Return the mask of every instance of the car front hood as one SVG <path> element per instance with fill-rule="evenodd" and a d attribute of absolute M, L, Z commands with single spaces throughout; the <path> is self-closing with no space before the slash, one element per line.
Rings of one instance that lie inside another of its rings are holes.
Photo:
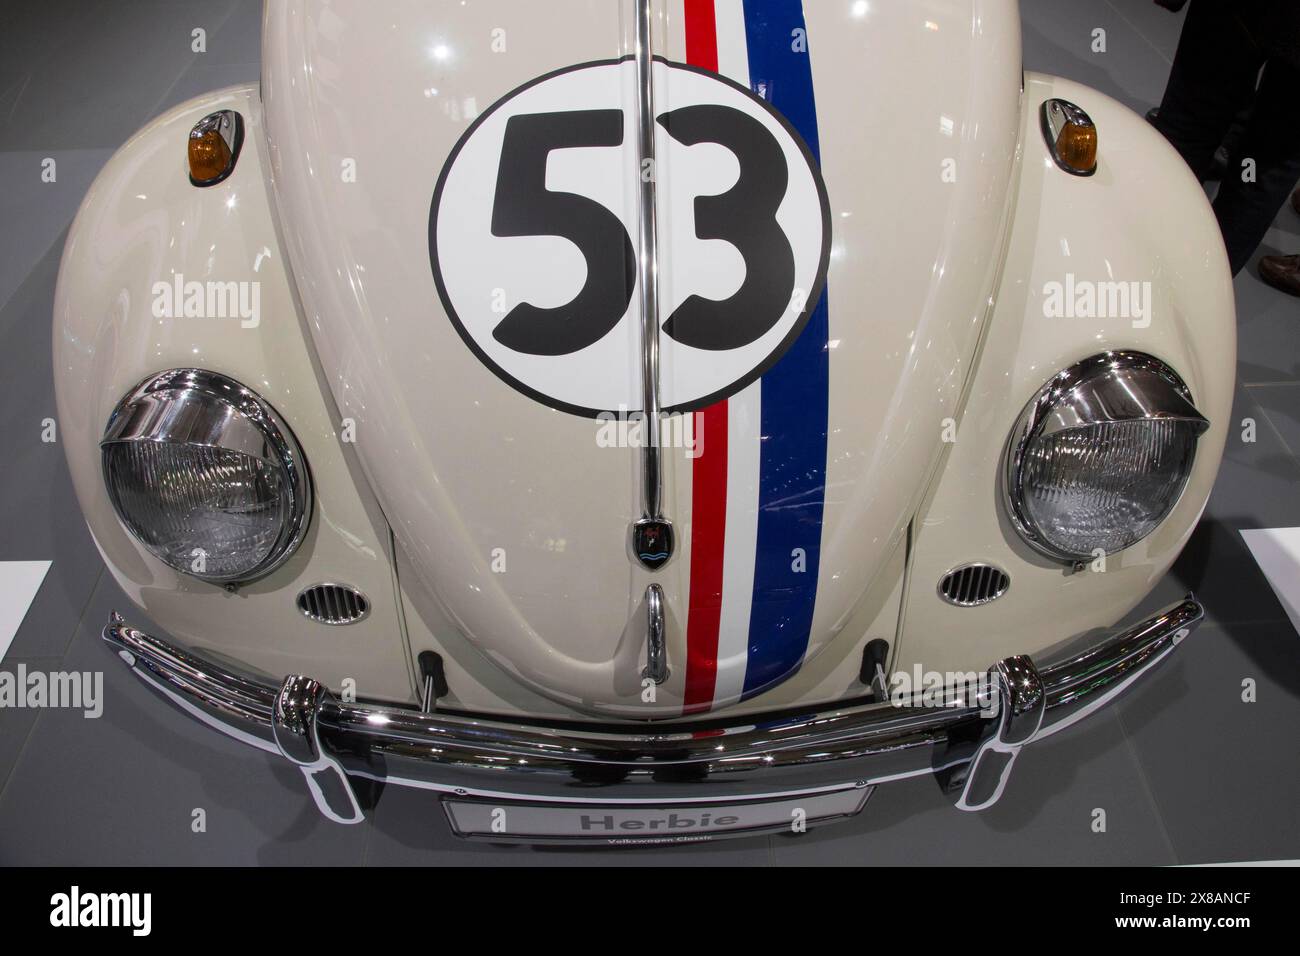
<path fill-rule="evenodd" d="M 596 415 L 638 409 L 641 359 L 634 250 L 638 226 L 633 1 L 580 0 L 508 6 L 403 0 L 378 5 L 351 1 L 267 5 L 263 87 L 276 198 L 306 317 L 341 415 L 398 540 L 442 610 L 488 656 L 527 685 L 585 712 L 655 718 L 722 707 L 776 685 L 836 639 L 861 603 L 914 513 L 954 423 L 996 278 L 1019 127 L 1019 20 L 1012 0 L 862 5 L 771 0 L 661 1 L 656 8 L 656 106 L 661 116 L 658 145 L 663 404 L 689 414 L 667 418 L 663 509 L 677 532 L 672 560 L 650 572 L 629 551 L 629 527 L 641 514 L 639 429 Z M 647 586 L 664 588 L 670 678 L 651 693 L 644 685 Z"/>

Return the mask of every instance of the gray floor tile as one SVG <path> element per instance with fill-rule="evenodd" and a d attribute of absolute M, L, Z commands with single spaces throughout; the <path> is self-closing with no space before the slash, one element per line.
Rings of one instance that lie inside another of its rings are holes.
<path fill-rule="evenodd" d="M 1236 528 L 1273 527 L 1293 526 L 1300 519 L 1300 496 L 1294 493 L 1300 485 L 1300 466 L 1255 398 L 1255 390 L 1239 387 L 1235 390 L 1233 411 L 1221 471 L 1207 507 L 1207 515 Z M 1254 441 L 1248 441 L 1250 424 L 1254 423 Z"/>
<path fill-rule="evenodd" d="M 24 91 L 27 84 L 31 79 L 30 74 L 21 72 L 11 71 L 0 67 L 0 123 L 6 123 L 13 114 Z"/>
<path fill-rule="evenodd" d="M 235 0 L 228 16 L 215 32 L 210 34 L 207 57 L 211 65 L 253 64 L 255 77 L 261 62 L 261 36 L 264 0 Z"/>
<path fill-rule="evenodd" d="M 1102 713 L 1022 752 L 1001 801 L 988 810 L 972 814 L 955 809 L 930 776 L 880 786 L 859 818 L 800 836 L 776 838 L 774 844 L 777 864 L 913 865 L 1157 865 L 1175 862 L 1139 767 L 1114 715 Z M 1106 833 L 1092 831 L 1094 809 L 1105 810 Z"/>
<path fill-rule="evenodd" d="M 217 64 L 197 63 L 185 71 L 161 99 L 154 111 L 157 115 L 189 99 L 210 93 L 221 88 L 249 83 L 259 82 L 259 68 L 257 64 Z"/>
<path fill-rule="evenodd" d="M 61 657 L 103 566 L 76 503 L 62 445 L 42 441 L 42 421 L 57 417 L 54 397 L 51 346 L 52 301 L 62 246 L 61 235 L 0 312 L 0 379 L 5 399 L 0 407 L 0 434 L 6 435 L 6 456 L 0 477 L 0 560 L 51 560 L 53 564 L 9 651 L 16 657 Z"/>
<path fill-rule="evenodd" d="M 1161 100 L 1168 74 L 1168 63 L 1154 52 L 1150 43 L 1117 9 L 1103 2 L 1080 3 L 1073 0 L 1034 0 L 1020 4 L 1025 53 L 1024 62 L 1027 70 L 1069 77 L 1108 95 L 1142 113 Z M 1093 30 L 1106 30 L 1106 52 L 1093 52 Z M 1170 28 L 1177 30 L 1176 21 Z"/>
<path fill-rule="evenodd" d="M 1261 407 L 1270 423 L 1280 436 L 1288 451 L 1294 456 L 1300 456 L 1300 381 L 1288 384 L 1254 386 L 1248 389 L 1251 398 Z M 1300 314 L 1296 320 L 1300 324 Z"/>
<path fill-rule="evenodd" d="M 1257 275 L 1257 263 L 1260 256 L 1282 250 L 1263 249 L 1235 280 L 1238 332 L 1238 381 L 1248 385 L 1300 381 L 1300 300 L 1267 286 Z M 1300 252 L 1300 239 L 1285 252 Z"/>
<path fill-rule="evenodd" d="M 27 708 L 3 707 L 0 711 L 0 792 L 2 792 L 6 782 L 25 745 L 41 711 Z M 17 678 L 20 664 L 32 669 L 36 668 L 45 669 L 51 666 L 51 660 L 21 660 L 9 655 L 0 664 L 0 672 L 7 672 Z"/>
<path fill-rule="evenodd" d="M 60 244 L 90 185 L 111 154 L 107 149 L 0 153 L 0 181 L 6 185 L 0 193 L 0 221 L 17 224 L 22 227 L 0 231 L 0 308 L 4 305 L 53 246 Z M 56 181 L 51 183 L 42 181 L 43 161 L 48 158 L 55 161 Z"/>
<path fill-rule="evenodd" d="M 202 25 L 212 38 L 235 10 L 234 0 L 177 0 L 136 0 L 129 5 L 107 5 L 89 0 L 44 0 L 40 3 L 6 4 L 6 28 L 0 31 L 0 60 L 8 73 L 27 77 L 12 109 L 0 125 L 0 150 L 48 150 L 119 146 L 149 118 L 151 108 L 199 54 L 191 52 L 191 30 Z"/>
<path fill-rule="evenodd" d="M 1107 5 L 1122 19 L 1131 26 L 1149 45 L 1153 54 L 1170 66 L 1177 49 L 1179 35 L 1185 16 L 1185 11 L 1175 14 L 1159 6 L 1151 0 L 1107 0 Z"/>
<path fill-rule="evenodd" d="M 1300 858 L 1300 738 L 1294 730 L 1300 723 L 1300 639 L 1288 623 L 1203 628 L 1181 648 L 1178 665 L 1153 675 L 1149 692 L 1121 700 L 1118 712 L 1136 751 L 1182 864 Z M 1249 678 L 1257 682 L 1257 703 L 1242 703 L 1242 680 Z"/>
<path fill-rule="evenodd" d="M 175 711 L 141 683 L 104 645 L 98 634 L 111 609 L 126 600 L 107 579 L 94 596 L 62 669 L 103 673 L 104 711 L 99 719 L 87 719 L 78 711 L 50 710 L 43 712 L 0 797 L 0 864 L 264 864 L 333 865 L 360 863 L 369 825 L 346 827 L 323 820 L 308 796 L 299 772 L 283 761 L 222 736 Z M 206 833 L 191 831 L 192 812 L 198 807 L 206 811 Z"/>

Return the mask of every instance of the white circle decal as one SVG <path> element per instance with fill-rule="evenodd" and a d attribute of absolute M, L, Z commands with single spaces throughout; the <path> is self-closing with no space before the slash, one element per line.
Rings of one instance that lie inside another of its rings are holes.
<path fill-rule="evenodd" d="M 466 344 L 496 375 L 537 401 L 579 415 L 641 410 L 641 345 L 637 287 L 638 194 L 642 176 L 654 176 L 658 207 L 661 404 L 666 411 L 696 410 L 735 393 L 771 367 L 797 338 L 822 294 L 829 257 L 830 233 L 827 193 L 808 148 L 786 121 L 754 93 L 711 72 L 660 61 L 655 63 L 657 168 L 642 169 L 637 156 L 636 63 L 625 60 L 577 66 L 540 78 L 509 94 L 476 120 L 454 149 L 439 179 L 431 210 L 429 243 L 434 276 L 444 307 Z"/>

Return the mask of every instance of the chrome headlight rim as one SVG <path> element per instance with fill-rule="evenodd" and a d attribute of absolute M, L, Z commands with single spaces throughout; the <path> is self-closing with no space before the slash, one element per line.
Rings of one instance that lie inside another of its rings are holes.
<path fill-rule="evenodd" d="M 1154 400 L 1149 414 L 1120 418 L 1099 418 L 1097 422 L 1154 421 L 1184 421 L 1194 426 L 1198 438 L 1211 424 L 1196 409 L 1191 391 L 1179 374 L 1167 363 L 1147 353 L 1129 350 L 1112 350 L 1093 355 L 1059 372 L 1043 386 L 1025 408 L 1011 433 L 1003 473 L 1003 501 L 1008 518 L 1019 535 L 1033 550 L 1057 562 L 1075 566 L 1093 559 L 1094 555 L 1070 552 L 1056 547 L 1039 532 L 1028 515 L 1022 479 L 1027 451 L 1042 433 L 1051 413 L 1065 402 L 1074 391 L 1111 372 L 1136 371 L 1153 373 L 1167 385 L 1176 399 L 1171 403 L 1166 396 L 1146 396 Z M 1174 511 L 1186 490 L 1197 450 L 1195 445 L 1179 492 L 1166 513 L 1165 518 Z M 1107 551 L 1108 556 L 1130 548 L 1153 533 L 1149 532 L 1121 549 Z"/>
<path fill-rule="evenodd" d="M 175 368 L 151 375 L 126 393 L 112 411 L 100 442 L 102 479 L 107 483 L 105 451 L 112 445 L 133 442 L 155 442 L 234 451 L 276 464 L 282 473 L 289 502 L 287 518 L 267 555 L 252 568 L 231 574 L 201 573 L 164 564 L 205 582 L 232 588 L 265 578 L 283 565 L 297 550 L 307 535 L 313 507 L 313 485 L 305 456 L 291 429 L 275 409 L 253 390 L 227 375 L 200 368 Z M 120 523 L 131 537 L 153 553 L 153 549 L 136 536 L 115 495 L 107 495 Z M 214 402 L 229 409 L 230 413 L 216 417 L 208 413 Z"/>

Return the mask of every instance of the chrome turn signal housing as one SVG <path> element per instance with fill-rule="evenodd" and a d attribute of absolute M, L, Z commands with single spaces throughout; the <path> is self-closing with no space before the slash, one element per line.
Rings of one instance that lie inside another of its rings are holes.
<path fill-rule="evenodd" d="M 215 185 L 225 180 L 233 171 L 243 145 L 244 133 L 242 116 L 234 110 L 223 110 L 207 115 L 192 128 L 188 140 L 188 161 L 190 182 L 197 187 L 205 187 Z"/>
<path fill-rule="evenodd" d="M 199 369 L 176 369 L 153 376 L 127 394 L 112 413 L 101 443 L 103 475 L 109 498 L 124 528 L 158 559 L 175 570 L 217 584 L 232 586 L 267 576 L 291 556 L 305 537 L 311 511 L 311 485 L 304 456 L 287 425 L 262 398 L 229 377 Z"/>
<path fill-rule="evenodd" d="M 1098 162 L 1098 133 L 1095 124 L 1085 111 L 1073 103 L 1059 99 L 1050 99 L 1044 102 L 1042 109 L 1042 125 L 1047 144 L 1055 162 L 1062 170 L 1077 176 L 1090 176 L 1096 173 Z"/>
<path fill-rule="evenodd" d="M 1073 564 L 1125 550 L 1150 535 L 1176 506 L 1190 476 L 1199 438 L 1210 424 L 1196 409 L 1186 385 L 1170 367 L 1152 356 L 1135 352 L 1109 352 L 1092 357 L 1064 371 L 1048 382 L 1024 411 L 1011 436 L 1005 471 L 1005 501 L 1012 524 L 1028 544 L 1047 557 Z"/>

